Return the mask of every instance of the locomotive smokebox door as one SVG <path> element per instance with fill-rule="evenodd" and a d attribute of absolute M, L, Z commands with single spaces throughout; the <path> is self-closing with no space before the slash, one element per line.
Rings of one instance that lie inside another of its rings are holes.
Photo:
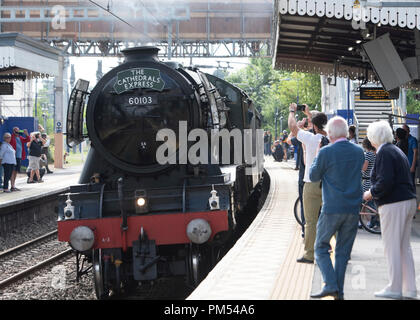
<path fill-rule="evenodd" d="M 161 257 L 156 255 L 156 245 L 154 240 L 142 239 L 133 242 L 133 276 L 135 280 L 152 280 L 157 279 L 157 263 Z"/>

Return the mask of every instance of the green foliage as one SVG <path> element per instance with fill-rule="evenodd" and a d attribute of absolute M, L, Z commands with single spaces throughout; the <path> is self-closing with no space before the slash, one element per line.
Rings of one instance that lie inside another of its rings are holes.
<path fill-rule="evenodd" d="M 42 125 L 46 131 L 50 136 L 54 131 L 54 107 L 51 103 L 53 93 L 54 94 L 48 86 L 46 82 L 42 82 L 41 85 L 43 85 L 42 88 L 38 88 L 37 98 L 36 111 L 38 123 Z M 44 118 L 43 113 L 45 116 L 45 122 Z M 34 111 L 34 117 L 35 115 L 35 109 Z M 38 87 L 40 84 L 38 82 Z M 45 125 L 43 125 L 46 124 L 46 128 Z"/>
<path fill-rule="evenodd" d="M 419 94 L 418 90 L 417 90 L 410 89 L 406 91 L 407 93 L 407 106 L 406 104 L 407 109 L 407 113 L 411 114 L 415 114 L 416 113 L 420 114 L 420 101 L 416 100 L 415 97 L 416 94 Z"/>
<path fill-rule="evenodd" d="M 275 115 L 277 107 L 280 115 L 284 118 L 281 125 L 278 121 L 278 130 L 287 128 L 288 107 L 290 103 L 297 101 L 298 95 L 300 104 L 308 104 L 311 109 L 315 109 L 316 105 L 320 111 L 321 106 L 321 84 L 319 75 L 293 72 L 278 71 L 272 68 L 272 63 L 270 58 L 252 58 L 250 64 L 246 67 L 228 76 L 226 80 L 240 87 L 250 95 L 257 109 L 263 115 L 263 127 L 274 132 L 275 126 Z"/>

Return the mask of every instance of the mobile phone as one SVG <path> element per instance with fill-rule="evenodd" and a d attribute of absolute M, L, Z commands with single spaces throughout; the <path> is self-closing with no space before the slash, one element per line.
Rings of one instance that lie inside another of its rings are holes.
<path fill-rule="evenodd" d="M 305 105 L 299 104 L 297 106 L 297 111 L 305 111 L 306 107 Z"/>

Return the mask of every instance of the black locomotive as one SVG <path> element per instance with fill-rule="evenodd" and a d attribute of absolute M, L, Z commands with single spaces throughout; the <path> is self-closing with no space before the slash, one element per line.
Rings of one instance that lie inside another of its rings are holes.
<path fill-rule="evenodd" d="M 87 81 L 79 80 L 72 92 L 67 115 L 67 142 L 70 147 L 88 138 L 91 145 L 78 185 L 71 186 L 69 193 L 60 195 L 58 211 L 58 240 L 68 242 L 77 253 L 78 276 L 86 272 L 81 262 L 92 262 L 96 294 L 98 298 L 107 298 L 111 292 L 118 295 L 126 286 L 169 276 L 185 276 L 189 283 L 196 286 L 220 258 L 236 227 L 245 217 L 244 209 L 251 195 L 259 185 L 262 174 L 258 141 L 262 141 L 260 116 L 245 92 L 228 82 L 194 68 L 185 68 L 173 62 L 162 63 L 157 58 L 158 49 L 154 47 L 140 47 L 123 50 L 125 61 L 105 75 L 89 94 Z M 212 134 L 225 130 L 242 134 L 241 141 L 231 135 L 204 150 L 194 150 L 195 141 L 189 136 L 195 129 L 202 129 L 193 137 L 210 142 Z M 222 147 L 231 142 L 230 157 L 214 157 L 215 146 Z M 159 149 L 166 145 L 166 151 L 160 153 L 172 161 L 163 164 L 158 158 Z M 191 153 L 209 162 L 190 161 Z M 177 139 L 170 141 L 170 135 L 162 136 L 162 132 L 174 132 Z M 251 154 L 255 158 L 253 163 L 244 161 Z M 242 137 L 252 134 L 248 145 Z M 236 154 L 243 157 L 235 158 L 233 148 L 240 147 Z M 84 128 L 84 113 L 86 118 L 86 128 Z M 205 139 L 202 132 L 209 133 Z M 87 108 L 84 103 L 88 96 Z"/>

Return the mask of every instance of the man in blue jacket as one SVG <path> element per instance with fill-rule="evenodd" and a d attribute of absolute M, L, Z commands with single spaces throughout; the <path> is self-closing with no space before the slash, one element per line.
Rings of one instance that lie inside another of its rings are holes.
<path fill-rule="evenodd" d="M 332 296 L 337 299 L 344 299 L 343 287 L 346 268 L 357 232 L 360 207 L 362 200 L 361 170 L 364 162 L 364 154 L 362 148 L 349 142 L 346 138 L 348 130 L 347 122 L 341 117 L 334 117 L 327 123 L 327 130 L 330 144 L 320 149 L 310 169 L 310 181 L 322 181 L 322 196 L 323 202 L 320 216 L 317 225 L 317 230 L 315 244 L 315 259 L 321 271 L 325 284 L 321 292 L 310 296 L 314 298 L 319 298 L 327 296 Z M 331 238 L 336 233 L 335 264 L 334 268 L 328 251 Z"/>

